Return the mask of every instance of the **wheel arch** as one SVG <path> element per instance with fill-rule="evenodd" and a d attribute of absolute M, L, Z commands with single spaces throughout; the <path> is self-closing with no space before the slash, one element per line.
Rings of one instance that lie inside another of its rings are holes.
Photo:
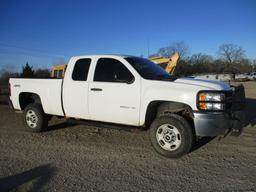
<path fill-rule="evenodd" d="M 170 113 L 173 113 L 178 114 L 184 117 L 189 123 L 193 129 L 194 130 L 193 112 L 192 108 L 188 105 L 184 103 L 174 101 L 170 101 L 156 100 L 157 101 L 152 101 L 147 105 L 144 122 L 144 126 L 147 128 L 148 128 L 155 118 L 162 115 Z"/>
<path fill-rule="evenodd" d="M 32 103 L 36 103 L 42 105 L 42 102 L 40 96 L 38 94 L 30 92 L 21 92 L 19 95 L 19 102 L 21 110 L 24 110 L 26 106 Z"/>

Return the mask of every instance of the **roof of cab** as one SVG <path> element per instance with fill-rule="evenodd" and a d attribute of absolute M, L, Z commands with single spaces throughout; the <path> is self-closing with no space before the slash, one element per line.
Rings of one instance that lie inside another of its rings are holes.
<path fill-rule="evenodd" d="M 95 55 L 87 55 L 73 56 L 73 58 L 77 58 L 90 57 L 120 57 L 124 58 L 129 57 L 135 57 L 131 55 L 116 54 L 97 54 Z"/>

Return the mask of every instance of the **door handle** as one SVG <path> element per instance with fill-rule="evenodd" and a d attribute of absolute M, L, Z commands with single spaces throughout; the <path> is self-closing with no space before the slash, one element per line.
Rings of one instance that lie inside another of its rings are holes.
<path fill-rule="evenodd" d="M 102 89 L 100 88 L 91 88 L 91 91 L 102 91 Z"/>

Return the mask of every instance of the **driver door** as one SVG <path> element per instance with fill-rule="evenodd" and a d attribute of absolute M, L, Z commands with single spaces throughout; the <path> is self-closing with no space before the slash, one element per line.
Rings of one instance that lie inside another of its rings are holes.
<path fill-rule="evenodd" d="M 138 125 L 139 123 L 140 92 L 140 80 L 135 78 L 128 68 L 132 66 L 127 66 L 118 59 L 110 58 L 99 58 L 97 61 L 94 73 L 93 79 L 89 86 L 89 110 L 90 116 L 92 120 L 108 122 L 124 124 L 131 125 Z"/>

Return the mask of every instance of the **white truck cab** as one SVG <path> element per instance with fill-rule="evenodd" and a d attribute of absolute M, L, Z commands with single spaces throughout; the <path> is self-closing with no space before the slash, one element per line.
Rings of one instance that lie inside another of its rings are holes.
<path fill-rule="evenodd" d="M 146 59 L 132 56 L 120 55 L 93 55 L 89 56 L 82 56 L 72 57 L 67 66 L 64 79 L 31 79 L 11 78 L 9 82 L 10 94 L 10 102 L 15 110 L 20 110 L 24 112 L 24 123 L 28 130 L 36 132 L 43 131 L 47 126 L 49 117 L 54 115 L 64 117 L 68 119 L 75 119 L 95 121 L 141 127 L 150 128 L 150 136 L 153 147 L 159 153 L 167 157 L 179 157 L 189 152 L 196 138 L 198 137 L 223 135 L 229 132 L 239 135 L 243 126 L 243 115 L 242 111 L 245 100 L 244 90 L 243 86 L 232 87 L 225 83 L 217 81 L 204 80 L 189 78 L 177 78 L 165 72 L 161 67 Z"/>

